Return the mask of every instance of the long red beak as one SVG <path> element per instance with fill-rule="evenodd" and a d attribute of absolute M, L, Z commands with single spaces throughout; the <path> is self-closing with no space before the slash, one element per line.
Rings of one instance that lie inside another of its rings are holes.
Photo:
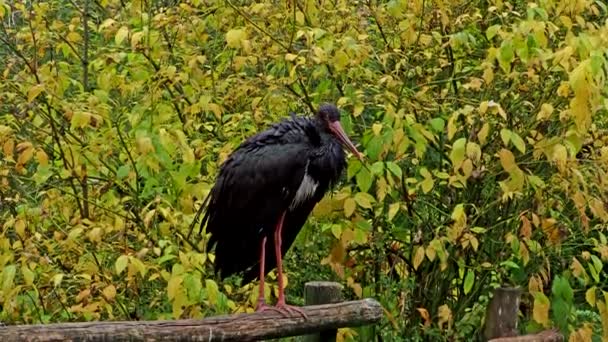
<path fill-rule="evenodd" d="M 339 121 L 329 122 L 329 128 L 336 136 L 341 142 L 347 148 L 361 161 L 363 161 L 363 155 L 359 152 L 343 130 Z"/>

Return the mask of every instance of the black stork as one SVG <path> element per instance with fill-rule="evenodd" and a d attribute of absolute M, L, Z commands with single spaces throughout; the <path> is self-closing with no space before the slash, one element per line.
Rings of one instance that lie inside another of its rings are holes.
<path fill-rule="evenodd" d="M 215 247 L 215 270 L 224 278 L 243 271 L 243 284 L 249 283 L 259 275 L 259 296 L 256 311 L 275 310 L 285 313 L 303 311 L 285 303 L 282 263 L 282 258 L 292 244 L 313 208 L 338 180 L 346 164 L 343 145 L 362 161 L 362 156 L 347 136 L 340 124 L 340 111 L 333 104 L 322 104 L 315 117 L 302 117 L 294 115 L 247 139 L 228 157 L 221 167 L 216 182 L 209 195 L 200 229 L 206 224 L 206 232 L 211 234 L 206 248 Z M 264 299 L 264 276 L 276 266 L 278 270 L 279 297 L 275 308 L 267 306 Z M 275 253 L 275 260 L 266 260 L 266 255 Z M 274 237 L 274 243 L 267 244 L 267 238 Z"/>

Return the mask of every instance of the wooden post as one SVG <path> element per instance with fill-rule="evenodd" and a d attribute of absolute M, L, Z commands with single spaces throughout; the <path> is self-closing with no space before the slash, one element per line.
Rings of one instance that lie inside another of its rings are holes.
<path fill-rule="evenodd" d="M 331 304 L 343 301 L 342 294 L 343 285 L 335 282 L 317 281 L 305 283 L 304 293 L 305 305 Z M 337 329 L 332 329 L 330 330 L 325 330 L 315 334 L 307 335 L 302 338 L 302 342 L 336 342 Z"/>
<path fill-rule="evenodd" d="M 494 290 L 492 299 L 487 309 L 486 314 L 484 333 L 485 340 L 490 340 L 495 338 L 517 336 L 518 334 L 517 328 L 519 307 L 520 303 L 521 290 L 517 288 L 503 287 Z"/>

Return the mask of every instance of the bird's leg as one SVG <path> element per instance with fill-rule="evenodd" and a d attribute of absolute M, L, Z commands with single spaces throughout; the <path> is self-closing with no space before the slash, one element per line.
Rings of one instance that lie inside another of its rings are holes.
<path fill-rule="evenodd" d="M 282 241 L 282 231 L 285 212 L 283 212 L 277 224 L 274 234 L 275 252 L 278 274 L 278 280 L 279 294 L 278 301 L 276 307 L 278 309 L 282 312 L 287 314 L 292 313 L 297 313 L 301 315 L 305 318 L 307 318 L 306 313 L 301 309 L 297 307 L 293 306 L 287 305 L 285 301 L 284 290 L 283 272 L 282 261 L 282 253 L 281 249 Z"/>
<path fill-rule="evenodd" d="M 267 237 L 263 237 L 261 244 L 260 261 L 259 290 L 259 294 L 257 302 L 256 311 L 264 311 L 265 308 L 268 308 L 265 301 L 265 296 L 264 292 L 265 284 L 264 277 L 265 279 L 265 250 Z"/>

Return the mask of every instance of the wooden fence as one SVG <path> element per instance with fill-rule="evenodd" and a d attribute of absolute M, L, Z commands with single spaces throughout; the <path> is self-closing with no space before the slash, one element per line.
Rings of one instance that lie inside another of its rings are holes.
<path fill-rule="evenodd" d="M 303 335 L 302 340 L 306 342 L 331 342 L 336 340 L 337 329 L 345 327 L 353 327 L 378 323 L 383 316 L 383 310 L 380 304 L 372 299 L 342 302 L 342 285 L 331 282 L 310 282 L 305 285 L 305 297 L 306 305 L 302 308 L 308 318 L 297 315 L 288 317 L 273 311 L 257 313 L 219 316 L 196 320 L 97 322 L 52 324 L 42 325 L 20 325 L 0 327 L 0 341 L 37 341 L 41 342 L 62 341 L 234 341 L 253 341 Z M 483 341 L 496 342 L 556 342 L 564 340 L 564 336 L 553 330 L 544 331 L 538 334 L 518 336 L 517 326 L 520 297 L 520 290 L 511 288 L 499 288 L 494 291 L 494 296 L 487 310 L 483 336 Z"/>

